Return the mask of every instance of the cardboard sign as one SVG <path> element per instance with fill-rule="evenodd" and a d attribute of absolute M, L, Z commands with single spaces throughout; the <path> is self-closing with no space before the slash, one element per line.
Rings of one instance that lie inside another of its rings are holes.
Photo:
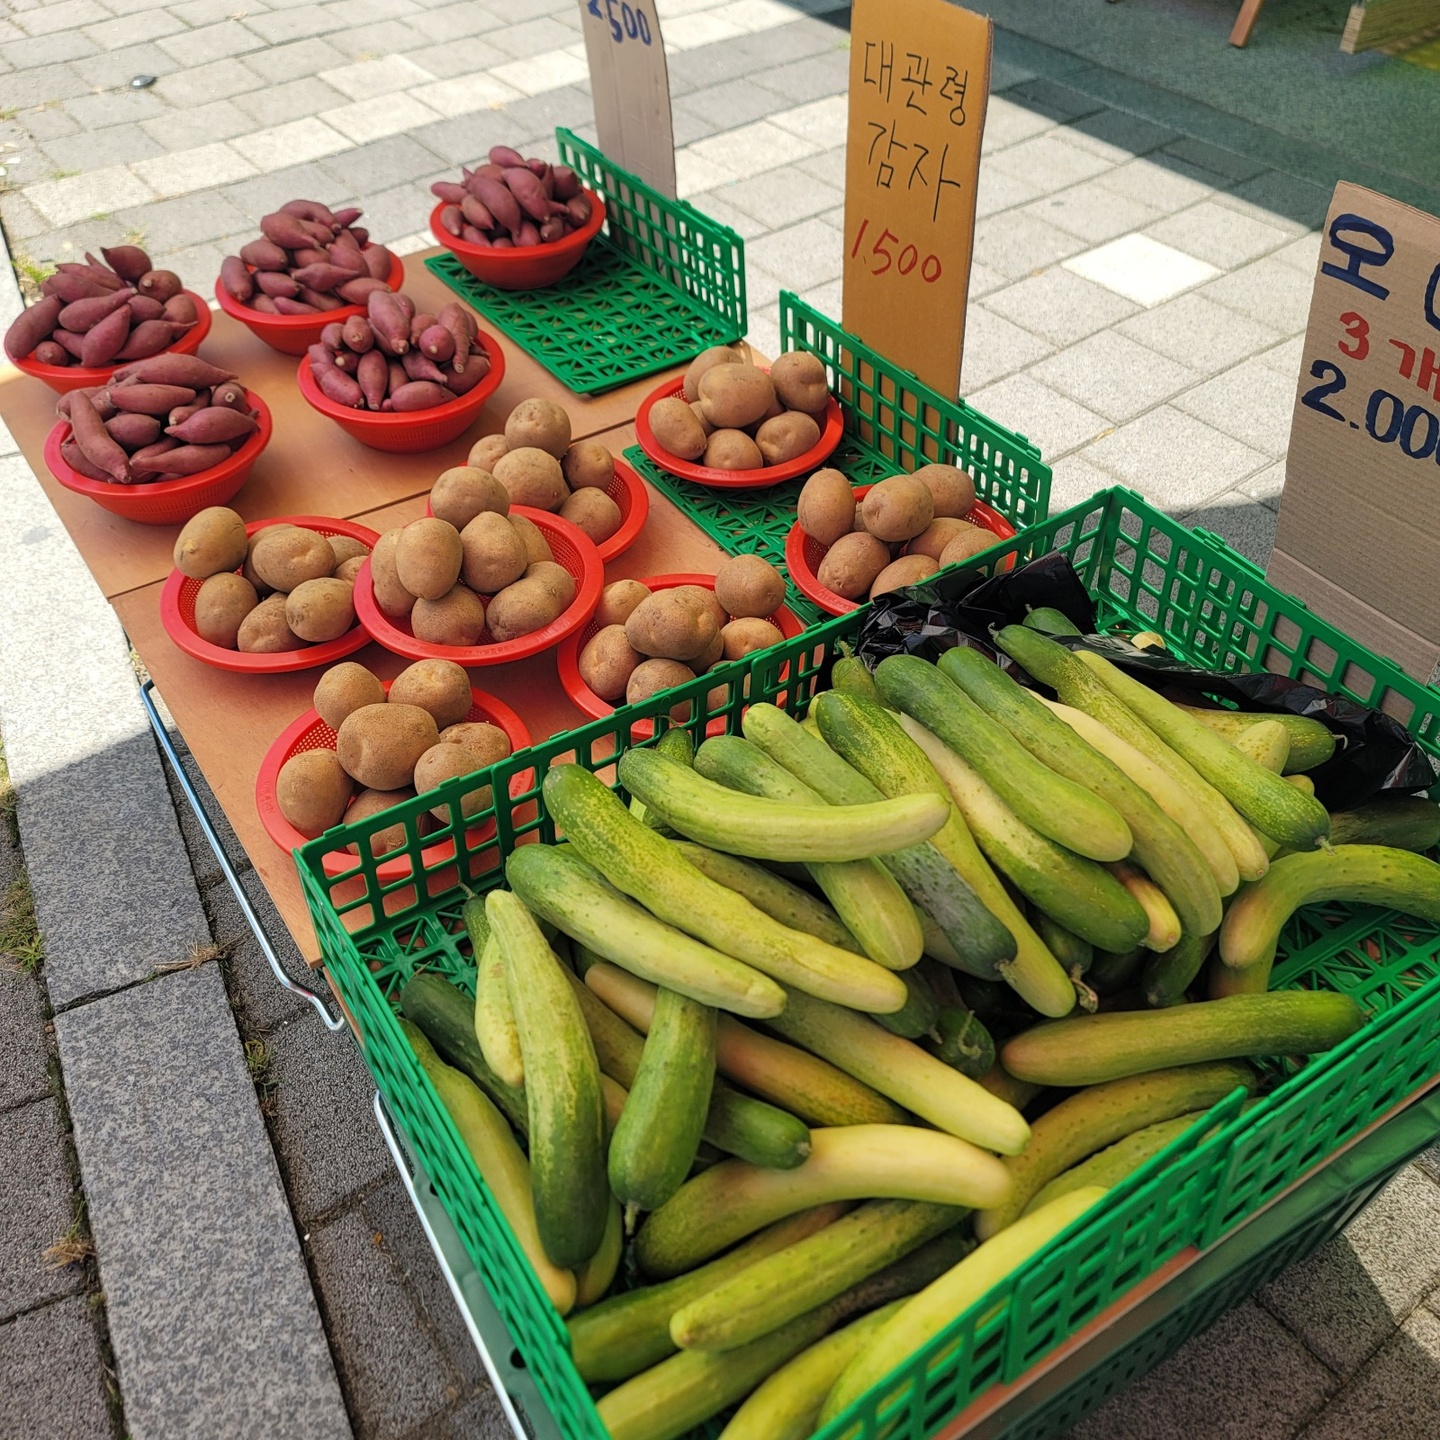
<path fill-rule="evenodd" d="M 856 0 L 852 13 L 847 147 L 842 321 L 846 329 L 947 397 L 958 396 L 982 135 L 990 83 L 992 21 L 939 0 Z"/>
<path fill-rule="evenodd" d="M 607 156 L 668 198 L 676 197 L 675 153 L 668 73 L 655 0 L 580 0 L 599 146 Z"/>
<path fill-rule="evenodd" d="M 1440 220 L 1354 184 L 1337 185 L 1324 229 L 1302 361 L 1287 462 L 1287 476 L 1269 577 L 1324 617 L 1426 682 L 1440 659 L 1440 243 Z"/>

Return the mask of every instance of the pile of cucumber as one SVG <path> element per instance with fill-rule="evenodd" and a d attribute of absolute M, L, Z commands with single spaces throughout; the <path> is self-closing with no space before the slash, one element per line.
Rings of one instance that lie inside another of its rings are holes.
<path fill-rule="evenodd" d="M 1331 817 L 1303 773 L 1331 755 L 1335 740 L 1317 721 L 1182 709 L 1095 656 L 1056 644 L 1037 618 L 999 632 L 996 643 L 1060 697 L 1042 699 L 972 649 L 865 666 L 843 659 L 802 722 L 765 703 L 747 709 L 741 734 L 692 743 L 677 729 L 618 761 L 628 805 L 580 765 L 547 772 L 543 798 L 561 841 L 517 847 L 499 888 L 463 907 L 477 968 L 474 1000 L 436 974 L 418 973 L 398 993 L 405 1033 L 550 1302 L 566 1320 L 574 1362 L 614 1440 L 670 1440 L 727 1411 L 723 1440 L 805 1440 L 1226 1096 L 1258 1086 L 1249 1057 L 1312 1055 L 1346 1040 L 1365 1020 L 1351 998 L 1326 991 L 1269 991 L 1277 937 L 1296 907 L 1317 900 L 1364 900 L 1440 921 L 1440 867 L 1420 853 L 1440 842 L 1440 808 L 1406 796 Z"/>

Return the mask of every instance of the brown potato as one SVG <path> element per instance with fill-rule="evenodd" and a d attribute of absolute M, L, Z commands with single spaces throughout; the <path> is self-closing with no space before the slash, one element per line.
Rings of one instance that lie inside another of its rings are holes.
<path fill-rule="evenodd" d="M 811 475 L 800 492 L 797 503 L 797 519 L 803 531 L 825 547 L 831 545 L 853 529 L 857 509 L 852 486 L 841 472 L 832 468 L 822 468 Z"/>
<path fill-rule="evenodd" d="M 467 524 L 461 534 L 463 557 L 461 575 L 466 586 L 478 594 L 493 594 L 522 577 L 529 562 L 524 542 L 507 515 L 482 511 Z"/>
<path fill-rule="evenodd" d="M 946 545 L 959 534 L 966 530 L 975 529 L 967 521 L 953 517 L 937 516 L 926 530 L 912 539 L 907 546 L 907 554 L 928 556 L 938 561 Z"/>
<path fill-rule="evenodd" d="M 459 532 L 449 522 L 435 518 L 424 518 L 410 523 L 401 530 L 395 552 L 396 571 L 401 584 L 418 599 L 436 600 L 446 595 L 458 581 L 463 560 L 463 548 Z"/>
<path fill-rule="evenodd" d="M 716 429 L 708 438 L 703 457 L 703 464 L 710 468 L 734 471 L 764 468 L 764 458 L 753 439 L 739 429 Z"/>
<path fill-rule="evenodd" d="M 909 554 L 901 557 L 887 565 L 873 581 L 869 591 L 870 598 L 916 583 L 934 573 L 940 567 L 932 557 L 920 554 Z"/>
<path fill-rule="evenodd" d="M 470 466 L 460 466 L 446 470 L 437 478 L 430 495 L 430 507 L 434 517 L 447 521 L 461 532 L 478 514 L 492 512 L 504 515 L 508 513 L 510 503 L 509 494 L 490 472 Z"/>
<path fill-rule="evenodd" d="M 767 619 L 757 618 L 744 618 L 730 621 L 721 632 L 723 647 L 723 660 L 730 661 L 741 659 L 753 652 L 779 643 L 784 638 L 780 629 Z"/>
<path fill-rule="evenodd" d="M 553 561 L 554 557 L 544 533 L 534 523 L 524 516 L 512 513 L 508 518 L 525 545 L 528 562 L 532 564 L 547 561 Z"/>
<path fill-rule="evenodd" d="M 639 581 L 632 579 L 622 579 L 604 586 L 594 618 L 595 624 L 601 628 L 616 625 L 624 625 L 639 603 L 650 595 L 651 591 Z"/>
<path fill-rule="evenodd" d="M 438 729 L 464 721 L 474 704 L 469 677 L 464 668 L 452 661 L 440 659 L 424 659 L 412 663 L 393 680 L 389 695 L 390 702 L 417 706 L 431 714 Z"/>
<path fill-rule="evenodd" d="M 704 672 L 723 660 L 724 644 L 721 632 L 718 628 L 714 638 L 702 653 L 690 662 L 693 668 L 699 673 Z"/>
<path fill-rule="evenodd" d="M 209 643 L 229 649 L 236 649 L 238 631 L 244 619 L 260 602 L 253 584 L 231 570 L 212 575 L 203 581 L 194 599 L 194 619 L 196 632 Z"/>
<path fill-rule="evenodd" d="M 756 555 L 739 555 L 727 559 L 720 566 L 715 577 L 715 597 L 731 619 L 768 617 L 784 604 L 785 582 L 775 567 Z"/>
<path fill-rule="evenodd" d="M 706 417 L 718 428 L 741 428 L 763 418 L 775 402 L 775 390 L 768 375 L 752 364 L 718 365 L 705 372 L 699 382 L 699 399 Z"/>
<path fill-rule="evenodd" d="M 281 767 L 276 780 L 276 798 L 281 814 L 295 829 L 308 836 L 317 836 L 341 821 L 354 788 L 353 780 L 342 768 L 335 752 L 328 749 L 313 749 L 295 754 Z"/>
<path fill-rule="evenodd" d="M 817 416 L 826 409 L 830 397 L 824 363 L 811 352 L 795 351 L 781 354 L 770 367 L 770 378 L 780 401 L 790 410 Z"/>
<path fill-rule="evenodd" d="M 795 411 L 787 411 L 765 421 L 756 432 L 756 443 L 767 465 L 783 464 L 810 450 L 818 443 L 820 436 L 819 426 L 811 416 Z"/>
<path fill-rule="evenodd" d="M 511 452 L 524 448 L 538 448 L 559 461 L 569 447 L 571 438 L 571 423 L 567 413 L 561 406 L 547 399 L 532 398 L 520 402 L 511 412 L 505 424 L 505 440 Z"/>
<path fill-rule="evenodd" d="M 645 656 L 688 661 L 696 659 L 709 649 L 719 629 L 712 614 L 689 599 L 672 591 L 660 591 L 643 601 L 630 616 L 625 625 L 627 638 L 634 649 Z"/>
<path fill-rule="evenodd" d="M 481 642 L 487 621 L 487 613 L 483 601 L 464 585 L 456 584 L 447 594 L 435 600 L 418 599 L 410 616 L 412 631 L 415 637 L 427 643 L 459 647 L 475 646 Z"/>
<path fill-rule="evenodd" d="M 396 551 L 401 533 L 399 528 L 383 533 L 371 552 L 371 578 L 376 604 L 383 614 L 394 619 L 402 619 L 411 613 L 416 597 L 409 592 L 399 579 L 396 564 Z"/>
<path fill-rule="evenodd" d="M 446 743 L 442 741 L 425 752 L 417 762 L 414 774 L 414 785 L 417 793 L 424 794 L 445 782 L 486 768 L 486 764 L 467 745 Z M 488 784 L 464 791 L 459 799 L 462 818 L 468 819 L 491 804 L 492 790 Z M 450 803 L 443 802 L 431 807 L 430 814 L 443 823 L 451 820 Z"/>
<path fill-rule="evenodd" d="M 583 441 L 571 445 L 562 458 L 562 472 L 567 483 L 573 490 L 597 488 L 603 491 L 613 482 L 615 471 L 613 454 L 598 441 Z"/>
<path fill-rule="evenodd" d="M 874 580 L 890 562 L 890 552 L 884 543 L 865 532 L 854 532 L 839 539 L 827 552 L 816 572 L 821 586 L 846 599 L 857 601 L 865 596 Z"/>
<path fill-rule="evenodd" d="M 486 436 L 475 442 L 467 455 L 466 466 L 493 474 L 495 462 L 508 451 L 509 446 L 503 434 Z"/>
<path fill-rule="evenodd" d="M 878 539 L 888 542 L 903 542 L 923 533 L 934 517 L 933 498 L 924 483 L 908 475 L 896 475 L 874 485 L 861 503 L 860 509 L 867 530 Z"/>
<path fill-rule="evenodd" d="M 414 797 L 415 792 L 409 784 L 391 791 L 364 789 L 355 798 L 345 813 L 344 820 L 349 824 L 361 821 Z M 379 857 L 405 847 L 406 833 L 403 821 L 399 821 L 368 836 L 371 854 Z M 352 842 L 345 847 L 352 854 L 360 854 L 360 844 Z"/>
<path fill-rule="evenodd" d="M 265 583 L 254 570 L 253 555 L 256 544 L 262 535 L 281 529 L 295 528 L 287 524 L 277 524 L 256 532 L 249 538 L 246 557 L 243 565 L 242 574 L 254 587 L 258 596 L 263 599 L 273 592 L 273 588 Z"/>
<path fill-rule="evenodd" d="M 649 413 L 649 422 L 656 441 L 666 453 L 684 460 L 696 460 L 704 453 L 708 427 L 700 422 L 690 405 L 676 396 L 657 401 Z"/>
<path fill-rule="evenodd" d="M 952 465 L 936 463 L 923 466 L 914 472 L 914 478 L 924 483 L 931 493 L 935 517 L 962 517 L 970 512 L 976 498 L 975 483 L 968 473 Z"/>
<path fill-rule="evenodd" d="M 385 691 L 379 679 L 364 666 L 356 662 L 346 661 L 332 667 L 324 673 L 315 688 L 313 699 L 314 708 L 325 724 L 336 730 L 350 713 L 364 705 L 385 703 Z"/>
<path fill-rule="evenodd" d="M 226 507 L 215 506 L 201 510 L 185 523 L 175 541 L 173 556 L 175 567 L 186 576 L 203 580 L 220 573 L 235 570 L 245 562 L 248 552 L 248 542 L 244 520 L 238 513 Z"/>
<path fill-rule="evenodd" d="M 380 790 L 395 790 L 409 784 L 418 758 L 432 745 L 438 743 L 438 731 L 431 713 L 415 705 L 387 702 L 362 706 L 344 719 L 337 733 L 337 754 L 344 771 L 364 787 Z"/>
<path fill-rule="evenodd" d="M 441 742 L 461 746 L 471 752 L 478 760 L 477 768 L 484 768 L 510 755 L 513 749 L 509 737 L 504 730 L 497 726 L 483 721 L 465 721 L 445 727 L 440 733 Z"/>
<path fill-rule="evenodd" d="M 745 364 L 744 358 L 729 346 L 717 345 L 702 350 L 691 362 L 686 371 L 682 384 L 682 395 L 685 402 L 698 401 L 700 397 L 699 383 L 705 372 L 718 365 Z"/>
<path fill-rule="evenodd" d="M 333 577 L 322 577 L 300 583 L 286 598 L 285 609 L 286 622 L 292 631 L 302 639 L 311 643 L 321 643 L 339 638 L 355 625 L 352 585 Z"/>
<path fill-rule="evenodd" d="M 557 618 L 564 608 L 552 585 L 544 575 L 534 576 L 528 574 L 525 578 L 507 587 L 493 598 L 489 611 L 490 632 L 498 643 L 511 640 L 545 627 Z"/>
<path fill-rule="evenodd" d="M 620 507 L 601 489 L 591 487 L 576 491 L 566 498 L 559 510 L 560 517 L 575 525 L 598 546 L 619 531 L 622 521 Z"/>
<path fill-rule="evenodd" d="M 249 559 L 256 573 L 273 590 L 287 593 L 305 581 L 331 576 L 338 562 L 327 537 L 303 527 L 269 527 L 260 533 Z"/>
<path fill-rule="evenodd" d="M 553 561 L 538 561 L 527 567 L 524 578 L 528 580 L 536 580 L 545 585 L 558 601 L 562 610 L 572 603 L 577 592 L 577 582 L 567 569 Z"/>
<path fill-rule="evenodd" d="M 624 625 L 613 624 L 599 630 L 584 646 L 578 657 L 578 667 L 581 679 L 603 700 L 616 704 L 624 697 L 630 676 L 643 658 L 627 641 Z"/>
<path fill-rule="evenodd" d="M 762 416 L 744 428 L 745 433 L 758 440 L 759 431 L 766 422 L 787 413 L 785 406 L 781 404 L 777 396 Z"/>
<path fill-rule="evenodd" d="M 256 605 L 241 621 L 236 638 L 236 648 L 243 653 L 280 653 L 304 648 L 306 642 L 291 630 L 286 619 L 286 594 L 279 593 L 271 595 Z"/>
<path fill-rule="evenodd" d="M 690 404 L 690 409 L 695 416 L 702 429 L 703 433 L 707 439 L 715 428 L 705 416 L 700 402 L 696 400 Z"/>
<path fill-rule="evenodd" d="M 958 562 L 966 560 L 999 541 L 997 537 L 990 531 L 978 526 L 967 525 L 966 532 L 957 533 L 947 544 L 939 559 L 942 568 Z"/>
<path fill-rule="evenodd" d="M 696 584 L 686 584 L 670 588 L 669 593 L 678 597 L 686 597 L 703 611 L 711 615 L 718 630 L 731 618 L 717 598 L 714 588 Z"/>
<path fill-rule="evenodd" d="M 494 476 L 508 492 L 511 503 L 553 512 L 558 510 L 569 492 L 558 460 L 547 452 L 535 447 L 522 447 L 510 451 L 496 462 Z"/>
<path fill-rule="evenodd" d="M 336 574 L 344 563 L 353 558 L 363 559 L 369 555 L 369 548 L 361 541 L 352 537 L 341 535 L 332 535 L 327 537 L 336 559 Z"/>
<path fill-rule="evenodd" d="M 334 578 L 344 581 L 348 585 L 353 587 L 360 571 L 366 561 L 367 556 L 354 556 L 338 565 L 334 573 Z"/>
<path fill-rule="evenodd" d="M 625 698 L 627 704 L 639 703 L 659 692 L 694 679 L 696 674 L 690 667 L 676 660 L 664 658 L 652 658 L 641 663 L 632 673 L 627 684 Z M 671 708 L 670 716 L 681 723 L 689 718 L 690 701 L 682 701 Z"/>

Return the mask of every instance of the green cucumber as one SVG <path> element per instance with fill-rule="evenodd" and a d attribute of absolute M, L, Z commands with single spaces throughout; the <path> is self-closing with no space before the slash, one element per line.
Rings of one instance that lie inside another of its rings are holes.
<path fill-rule="evenodd" d="M 879 694 L 869 669 L 858 657 L 847 654 L 833 664 L 831 675 L 831 687 L 837 690 L 862 696 L 878 703 Z"/>
<path fill-rule="evenodd" d="M 933 1038 L 921 1040 L 923 1049 L 962 1074 L 978 1082 L 993 1066 L 996 1052 L 994 1040 L 979 1019 L 966 1006 L 957 1005 L 942 1005 L 939 1009 Z"/>
<path fill-rule="evenodd" d="M 912 969 L 904 973 L 902 977 L 907 988 L 908 996 L 906 1004 L 898 1011 L 874 1018 L 892 1034 L 914 1040 L 933 1034 L 939 1020 L 939 1008 L 934 996 L 924 977 Z"/>
<path fill-rule="evenodd" d="M 1164 1008 L 1182 1001 L 1187 991 L 1198 975 L 1216 939 L 1216 932 L 1200 936 L 1185 931 L 1177 944 L 1167 951 L 1156 953 L 1143 953 L 1141 980 L 1147 1003 L 1153 1008 Z"/>
<path fill-rule="evenodd" d="M 1333 845 L 1350 844 L 1369 844 L 1420 852 L 1428 851 L 1440 843 L 1440 806 L 1420 795 L 1377 796 L 1346 811 L 1334 813 L 1331 818 L 1331 841 Z"/>
<path fill-rule="evenodd" d="M 1329 760 L 1334 754 L 1337 742 L 1334 734 L 1321 722 L 1312 718 L 1282 712 L 1272 713 L 1250 712 L 1179 705 L 1181 709 L 1211 730 L 1232 742 L 1248 728 L 1262 721 L 1276 721 L 1286 730 L 1290 742 L 1283 773 L 1287 774 L 1308 771 Z"/>
<path fill-rule="evenodd" d="M 1147 952 L 1138 946 L 1122 951 L 1096 950 L 1085 978 L 1090 987 L 1101 997 L 1115 995 L 1135 983 L 1141 975 Z"/>
<path fill-rule="evenodd" d="M 1029 610 L 1023 622 L 1024 626 L 1049 636 L 1078 636 L 1083 633 L 1064 613 L 1054 607 L 1034 607 Z"/>
<path fill-rule="evenodd" d="M 1046 838 L 1094 861 L 1112 861 L 1126 857 L 1134 842 L 1128 824 L 1106 799 L 1060 774 L 1032 754 L 1005 727 L 993 719 L 937 667 L 914 656 L 890 656 L 876 668 L 876 684 L 888 705 L 909 715 L 935 733 L 968 763 L 1022 820 Z"/>
<path fill-rule="evenodd" d="M 493 889 L 486 898 L 487 916 L 501 952 L 524 1060 L 531 1157 L 531 1180 L 538 1230 L 547 1255 L 555 1264 L 570 1267 L 583 1264 L 599 1250 L 605 1231 L 609 1199 L 605 1155 L 605 1122 L 597 1059 L 589 1033 L 562 968 L 530 913 L 514 893 Z"/>
<path fill-rule="evenodd" d="M 1246 728 L 1230 742 L 1238 752 L 1275 774 L 1283 774 L 1289 753 L 1290 739 L 1286 729 L 1274 720 L 1263 719 Z"/>
<path fill-rule="evenodd" d="M 1061 966 L 1073 977 L 1085 974 L 1094 959 L 1094 946 L 1068 930 L 1042 909 L 1032 906 L 1030 918 L 1034 928 Z"/>
<path fill-rule="evenodd" d="M 607 1208 L 607 1223 L 601 1245 L 594 1255 L 575 1272 L 576 1286 L 575 1308 L 587 1307 L 599 1302 L 609 1291 L 619 1270 L 625 1242 L 623 1217 L 619 1203 L 612 1195 Z M 602 1075 L 602 1084 L 609 1078 Z"/>
<path fill-rule="evenodd" d="M 492 934 L 481 951 L 477 970 L 474 1021 L 476 1037 L 487 1062 L 507 1084 L 520 1089 L 524 1083 L 524 1066 L 500 948 Z"/>
<path fill-rule="evenodd" d="M 673 726 L 662 734 L 655 744 L 655 749 L 681 764 L 688 765 L 693 763 L 694 743 L 689 733 L 682 728 Z M 675 832 L 658 816 L 653 813 L 637 798 L 632 797 L 629 808 L 634 817 L 662 835 L 673 836 Z"/>
<path fill-rule="evenodd" d="M 1363 1027 L 1365 1014 L 1350 997 L 1327 991 L 1279 991 L 1180 1005 L 1168 1009 L 1095 1014 L 1041 1025 L 1010 1039 L 1002 1048 L 1001 1060 L 1006 1069 L 1019 1078 L 1035 1083 L 1068 1086 L 1092 1085 L 1162 1068 L 1230 1058 L 1312 1054 L 1332 1048 Z"/>

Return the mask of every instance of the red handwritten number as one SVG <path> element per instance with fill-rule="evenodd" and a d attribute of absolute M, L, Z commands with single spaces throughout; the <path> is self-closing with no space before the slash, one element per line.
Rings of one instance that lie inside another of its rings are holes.
<path fill-rule="evenodd" d="M 872 254 L 883 255 L 886 263 L 883 267 L 874 271 L 877 276 L 885 274 L 891 267 L 893 263 L 893 256 L 888 249 L 883 248 L 887 238 L 892 241 L 900 239 L 887 229 L 883 230 L 882 234 L 872 248 Z"/>
<path fill-rule="evenodd" d="M 1337 342 L 1337 348 L 1344 354 L 1353 359 L 1362 360 L 1369 354 L 1369 324 L 1358 312 L 1350 311 L 1342 314 L 1339 318 L 1354 343 L 1353 348 L 1342 341 Z"/>
<path fill-rule="evenodd" d="M 918 264 L 922 280 L 928 284 L 936 283 L 944 271 L 940 259 L 932 253 L 921 258 L 916 245 L 907 243 L 901 251 L 898 260 L 886 244 L 896 242 L 901 238 L 885 228 L 870 250 L 870 255 L 883 257 L 884 264 L 871 270 L 876 276 L 883 275 L 893 268 L 902 276 L 907 276 L 914 272 Z M 850 252 L 850 259 L 859 258 L 869 223 L 868 218 L 862 219 Z"/>
<path fill-rule="evenodd" d="M 942 270 L 940 262 L 934 254 L 928 254 L 921 265 L 921 277 L 927 283 L 935 283 L 940 277 Z"/>
<path fill-rule="evenodd" d="M 897 263 L 897 267 L 902 275 L 908 275 L 914 270 L 918 261 L 918 252 L 914 244 L 904 246 Z M 906 261 L 907 254 L 909 258 L 908 265 Z"/>
<path fill-rule="evenodd" d="M 869 222 L 867 217 L 862 222 L 857 233 L 857 237 L 851 252 L 851 258 L 855 258 L 859 253 L 862 240 Z"/>

